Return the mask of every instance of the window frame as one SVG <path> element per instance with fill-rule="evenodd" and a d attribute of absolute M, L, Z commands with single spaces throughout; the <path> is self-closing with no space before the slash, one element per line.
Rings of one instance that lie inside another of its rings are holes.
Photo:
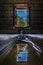
<path fill-rule="evenodd" d="M 26 4 L 29 12 L 27 16 L 29 26 L 28 24 L 28 27 L 15 27 L 15 9 L 17 4 L 20 5 L 22 3 L 18 4 L 19 3 L 15 4 L 15 6 L 13 8 L 13 24 L 14 30 L 16 28 L 17 29 L 21 28 L 28 29 L 30 28 L 30 23 L 31 19 L 30 12 L 30 8 L 28 4 Z M 29 16 L 29 20 L 28 18 Z M 24 3 L 24 5 L 25 5 L 25 4 Z"/>

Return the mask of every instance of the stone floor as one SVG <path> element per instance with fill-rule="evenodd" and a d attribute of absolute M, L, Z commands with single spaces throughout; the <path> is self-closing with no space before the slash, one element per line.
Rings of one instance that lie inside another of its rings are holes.
<path fill-rule="evenodd" d="M 34 50 L 35 49 L 30 48 L 32 47 L 28 45 L 28 53 L 29 51 L 28 57 L 28 61 L 24 62 L 17 62 L 16 59 L 15 49 L 16 51 L 15 46 L 14 46 L 10 52 L 4 60 L 1 65 L 43 65 L 41 61 Z"/>

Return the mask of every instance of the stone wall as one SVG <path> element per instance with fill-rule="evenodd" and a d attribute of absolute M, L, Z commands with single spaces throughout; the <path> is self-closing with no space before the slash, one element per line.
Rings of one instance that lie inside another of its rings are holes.
<path fill-rule="evenodd" d="M 42 30 L 43 26 L 43 7 L 42 3 L 43 5 L 43 0 L 1 0 L 0 3 L 0 33 L 19 33 L 18 29 L 13 29 L 13 8 L 15 5 L 15 3 L 28 3 L 28 4 L 30 8 L 30 29 L 25 29 L 25 32 L 28 33 L 43 33 L 43 28 Z"/>

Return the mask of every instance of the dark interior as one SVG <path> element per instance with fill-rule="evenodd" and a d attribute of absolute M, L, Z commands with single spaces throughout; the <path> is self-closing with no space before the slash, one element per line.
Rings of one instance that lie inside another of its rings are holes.
<path fill-rule="evenodd" d="M 12 1 L 8 0 L 10 1 L 5 0 L 7 1 L 0 1 L 0 33 L 4 34 L 2 33 L 6 34 L 4 33 L 9 34 L 15 34 L 19 33 L 19 28 L 15 28 L 14 26 L 15 18 L 15 12 L 12 11 L 16 11 L 14 9 L 16 8 L 16 4 L 18 7 L 20 4 L 24 5 L 22 4 L 26 5 L 25 4 L 29 5 L 27 6 L 29 10 L 29 27 L 25 28 L 24 29 L 25 33 L 27 34 L 32 33 L 30 34 L 34 33 L 38 34 L 43 33 L 43 1 L 41 0 L 36 1 L 38 0 L 31 0 L 27 1 L 29 0 L 23 1 L 25 0 L 21 1 L 16 0 L 18 1 L 13 0 L 15 1 L 11 0 Z M 17 5 L 18 3 L 19 5 Z M 22 6 L 20 6 L 20 7 L 21 7 Z"/>
<path fill-rule="evenodd" d="M 0 0 L 0 65 L 43 65 L 43 0 Z M 26 46 L 25 44 L 26 42 Z M 28 44 L 28 48 L 27 46 Z M 28 60 L 27 58 L 28 56 Z M 19 58 L 19 62 L 18 60 Z M 25 45 L 22 45 L 23 44 Z"/>

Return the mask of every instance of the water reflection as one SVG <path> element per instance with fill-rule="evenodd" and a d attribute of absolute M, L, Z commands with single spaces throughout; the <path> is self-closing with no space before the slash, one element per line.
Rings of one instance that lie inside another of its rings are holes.
<path fill-rule="evenodd" d="M 27 61 L 28 55 L 27 45 L 28 46 L 27 44 L 16 44 L 17 46 L 16 52 L 17 50 L 16 57 L 16 61 Z"/>

